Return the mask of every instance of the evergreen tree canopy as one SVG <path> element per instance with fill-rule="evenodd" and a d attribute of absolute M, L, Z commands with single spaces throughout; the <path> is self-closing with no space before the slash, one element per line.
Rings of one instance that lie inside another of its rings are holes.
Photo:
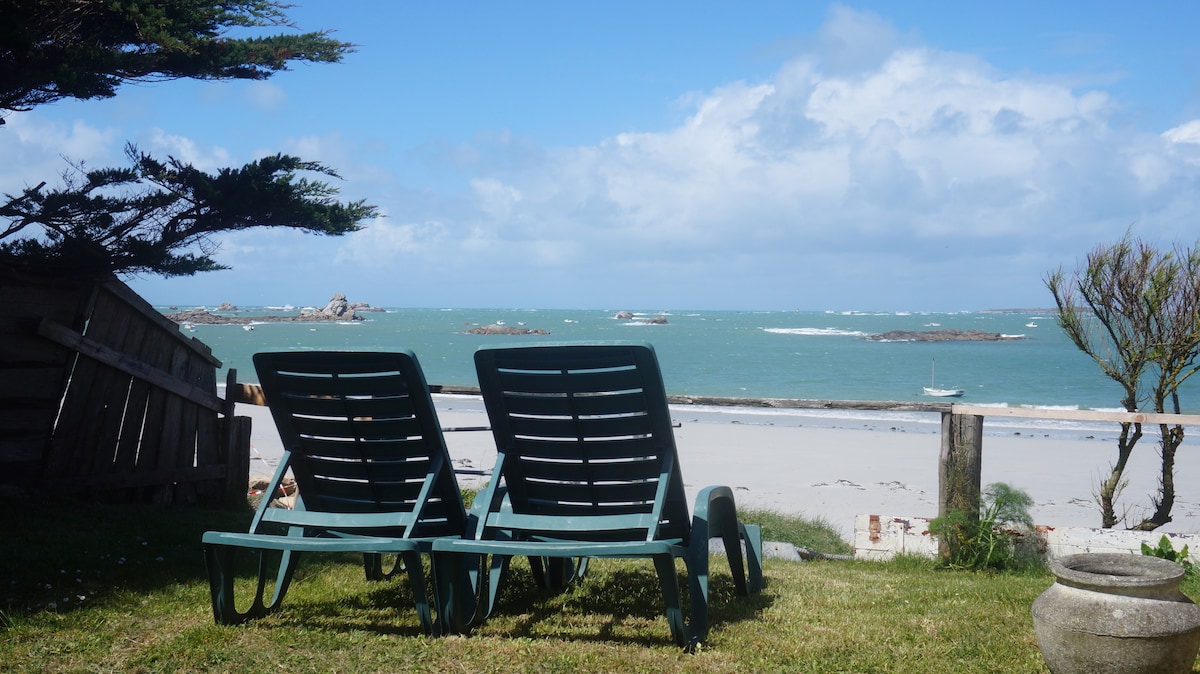
<path fill-rule="evenodd" d="M 325 182 L 302 177 L 303 172 L 338 178 L 333 168 L 281 154 L 210 174 L 173 158 L 159 161 L 128 146 L 129 167 L 88 170 L 78 163 L 63 175 L 64 187 L 47 191 L 45 181 L 0 204 L 0 265 L 43 274 L 144 272 L 175 276 L 226 268 L 211 257 L 219 247 L 211 235 L 254 227 L 285 227 L 334 236 L 357 230 L 360 222 L 376 215 L 376 208 L 361 201 L 339 203 L 336 189 Z M 291 6 L 271 0 L 0 0 L 0 112 L 24 110 L 65 98 L 89 99 L 110 97 L 126 82 L 178 79 L 266 79 L 292 61 L 337 62 L 354 46 L 328 38 L 328 31 L 264 37 L 228 37 L 236 29 L 291 25 L 283 11 Z"/>
<path fill-rule="evenodd" d="M 328 31 L 258 37 L 229 37 L 229 33 L 239 28 L 292 26 L 283 12 L 289 5 L 267 0 L 7 0 L 0 0 L 0 112 L 25 110 L 64 98 L 89 99 L 112 97 L 121 83 L 185 78 L 204 79 L 264 79 L 285 68 L 290 61 L 337 62 L 354 46 L 328 38 Z"/>
<path fill-rule="evenodd" d="M 127 151 L 132 167 L 87 170 L 80 166 L 64 175 L 65 187 L 46 191 L 43 184 L 29 189 L 0 206 L 0 218 L 10 222 L 0 233 L 0 252 L 0 263 L 42 273 L 149 272 L 173 277 L 226 268 L 211 257 L 218 247 L 210 237 L 215 233 L 265 226 L 288 227 L 313 233 L 336 235 L 358 230 L 360 221 L 375 216 L 376 208 L 359 201 L 342 204 L 334 198 L 338 191 L 326 183 L 296 176 L 301 171 L 338 177 L 331 168 L 285 155 L 275 155 L 252 162 L 239 169 L 222 169 L 212 175 L 172 158 L 163 163 L 129 145 Z"/>

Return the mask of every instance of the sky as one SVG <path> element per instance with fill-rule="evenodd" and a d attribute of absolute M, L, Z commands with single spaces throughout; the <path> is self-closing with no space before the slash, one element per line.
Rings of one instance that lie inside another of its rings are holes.
<path fill-rule="evenodd" d="M 382 215 L 354 234 L 327 238 L 267 227 L 220 237 L 217 260 L 231 269 L 182 278 L 132 277 L 128 283 L 154 305 L 322 305 L 334 294 L 384 307 L 942 311 L 1054 306 L 1043 279 L 1056 269 L 1074 270 L 1091 249 L 1130 234 L 1164 248 L 1197 244 L 1200 202 L 1200 2 L 799 2 L 625 1 L 422 2 L 299 0 L 289 14 L 301 31 L 328 29 L 358 49 L 340 64 L 298 64 L 264 82 L 169 82 L 126 85 L 110 100 L 61 102 L 9 115 L 0 131 L 0 193 L 12 194 L 44 180 L 54 184 L 70 158 L 94 167 L 123 165 L 126 142 L 156 156 L 175 156 L 210 172 L 282 151 L 336 168 L 341 199 L 374 203 Z"/>

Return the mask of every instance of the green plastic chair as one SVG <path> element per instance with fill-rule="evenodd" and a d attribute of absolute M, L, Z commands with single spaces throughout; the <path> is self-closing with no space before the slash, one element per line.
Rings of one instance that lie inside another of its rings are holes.
<path fill-rule="evenodd" d="M 760 528 L 739 522 L 732 490 L 720 485 L 701 490 L 690 520 L 664 387 L 655 353 L 648 344 L 603 343 L 479 349 L 475 357 L 480 386 L 499 453 L 489 486 L 476 498 L 464 539 L 438 539 L 433 545 L 440 609 L 451 629 L 465 633 L 492 614 L 507 564 L 512 556 L 529 557 L 536 576 L 553 588 L 582 578 L 587 558 L 651 558 L 659 578 L 672 638 L 679 646 L 694 647 L 708 635 L 709 539 L 715 537 L 723 540 L 737 594 L 744 595 L 762 588 Z M 690 622 L 685 624 L 674 561 L 684 559 L 689 586 Z M 744 542 L 749 576 L 743 556 Z"/>
<path fill-rule="evenodd" d="M 430 552 L 433 541 L 440 536 L 462 536 L 467 516 L 425 378 L 413 352 L 387 353 L 335 352 L 258 353 L 253 358 L 263 391 L 284 445 L 284 454 L 247 533 L 209 531 L 203 537 L 215 621 L 222 624 L 240 623 L 278 609 L 289 587 L 302 553 L 364 552 L 364 569 L 368 580 L 383 580 L 406 568 L 422 628 L 428 633 L 441 632 L 431 618 L 431 604 L 420 555 Z M 258 582 L 254 599 L 247 610 L 239 613 L 234 598 L 234 554 L 240 549 L 258 553 Z M 268 507 L 289 469 L 299 489 L 294 508 Z M 263 601 L 272 570 L 267 551 L 281 552 L 270 603 Z M 395 565 L 384 573 L 383 554 L 397 554 Z"/>

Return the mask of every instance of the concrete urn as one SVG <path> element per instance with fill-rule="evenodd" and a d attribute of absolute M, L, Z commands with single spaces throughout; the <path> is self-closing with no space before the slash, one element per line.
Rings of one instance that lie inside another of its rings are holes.
<path fill-rule="evenodd" d="M 1033 602 L 1032 615 L 1038 643 L 1047 666 L 1055 674 L 1153 673 L 1160 674 L 1191 672 L 1200 645 L 1200 608 L 1181 592 L 1179 587 L 1185 573 L 1183 567 L 1165 559 L 1126 553 L 1087 553 L 1063 557 L 1050 563 L 1057 581 Z"/>

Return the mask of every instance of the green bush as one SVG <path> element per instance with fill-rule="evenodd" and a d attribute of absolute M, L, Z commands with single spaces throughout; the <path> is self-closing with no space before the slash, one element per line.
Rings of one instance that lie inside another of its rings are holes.
<path fill-rule="evenodd" d="M 1200 572 L 1190 560 L 1188 547 L 1186 543 L 1180 550 L 1176 551 L 1167 536 L 1163 535 L 1155 548 L 1143 542 L 1140 547 L 1143 555 L 1161 558 L 1180 564 L 1185 570 L 1186 578 L 1190 580 L 1195 580 L 1200 576 Z"/>
<path fill-rule="evenodd" d="M 1024 491 L 1003 483 L 994 483 L 987 486 L 982 495 L 979 514 L 959 510 L 934 519 L 930 524 L 930 531 L 947 543 L 949 555 L 942 564 L 951 568 L 979 570 L 1013 570 L 1042 565 L 1032 535 L 1033 524 L 1029 509 L 1033 504 L 1032 498 Z"/>

